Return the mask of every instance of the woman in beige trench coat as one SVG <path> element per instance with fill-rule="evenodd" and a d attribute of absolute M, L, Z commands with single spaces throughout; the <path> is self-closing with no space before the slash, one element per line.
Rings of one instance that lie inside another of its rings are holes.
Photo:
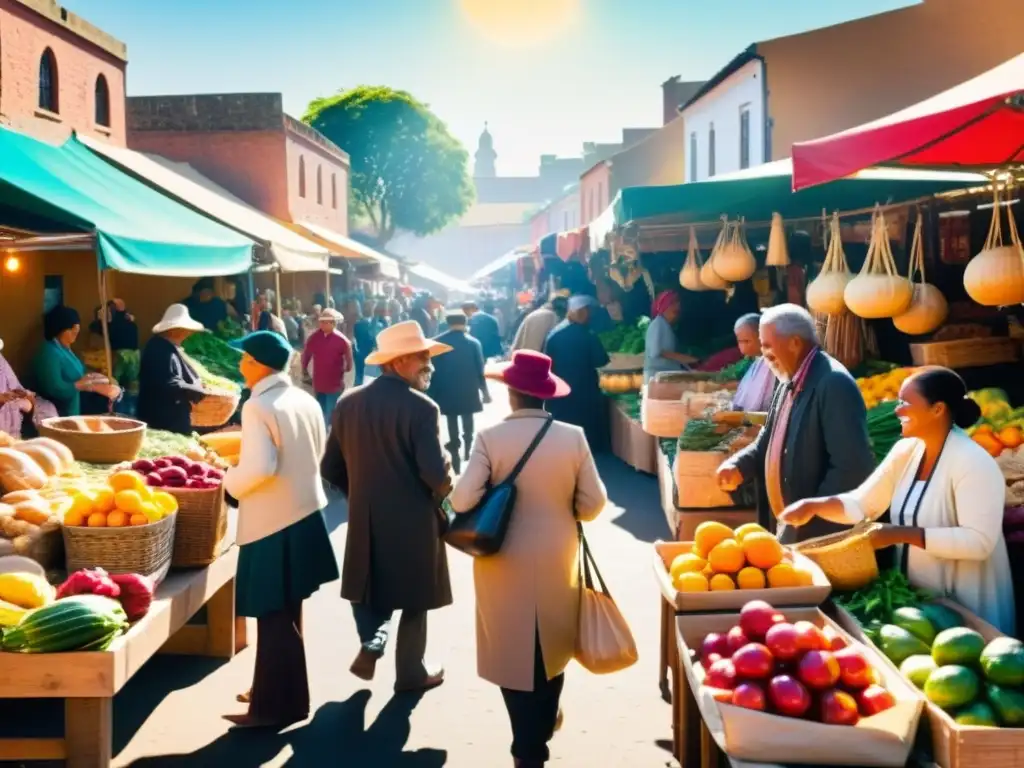
<path fill-rule="evenodd" d="M 556 728 L 565 668 L 575 653 L 579 602 L 577 520 L 592 521 L 606 505 L 607 495 L 581 428 L 555 421 L 528 460 L 516 481 L 517 497 L 507 534 L 499 554 L 474 560 L 474 578 L 477 600 L 477 651 L 479 676 L 501 687 L 513 730 L 512 754 L 517 768 L 541 766 L 550 758 L 547 745 Z M 568 384 L 551 374 L 551 359 L 540 353 L 524 350 L 486 375 L 507 385 L 513 413 L 502 422 L 477 434 L 467 468 L 449 498 L 456 513 L 469 511 L 480 501 L 487 487 L 500 483 L 508 476 L 550 416 L 543 409 L 543 401 L 568 394 Z"/>

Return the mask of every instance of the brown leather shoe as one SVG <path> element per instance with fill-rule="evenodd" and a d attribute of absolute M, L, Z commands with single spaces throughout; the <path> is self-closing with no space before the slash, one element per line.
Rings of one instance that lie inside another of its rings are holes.
<path fill-rule="evenodd" d="M 430 672 L 424 677 L 414 681 L 397 681 L 394 688 L 395 692 L 399 693 L 414 692 L 425 692 L 439 686 L 444 683 L 445 675 L 443 668 L 437 668 L 436 671 Z"/>
<path fill-rule="evenodd" d="M 374 678 L 377 662 L 380 658 L 380 655 L 363 647 L 350 667 L 350 672 L 356 677 L 365 681 L 370 681 Z"/>

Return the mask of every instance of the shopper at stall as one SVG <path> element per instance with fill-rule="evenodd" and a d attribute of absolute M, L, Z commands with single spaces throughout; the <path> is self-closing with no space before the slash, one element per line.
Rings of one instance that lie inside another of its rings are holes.
<path fill-rule="evenodd" d="M 338 328 L 344 320 L 341 314 L 332 308 L 323 311 L 319 319 L 319 330 L 309 335 L 301 356 L 301 369 L 304 375 L 307 371 L 311 362 L 313 366 L 312 379 L 315 398 L 321 407 L 325 422 L 329 426 L 334 408 L 345 386 L 344 375 L 353 368 L 353 356 L 351 344 Z"/>
<path fill-rule="evenodd" d="M 511 351 L 527 349 L 539 352 L 543 352 L 545 343 L 552 330 L 566 317 L 568 310 L 568 300 L 565 296 L 557 295 L 544 302 L 539 302 L 538 307 L 524 316 L 511 344 Z"/>
<path fill-rule="evenodd" d="M 648 381 L 658 372 L 671 372 L 685 370 L 687 366 L 697 362 L 696 358 L 677 351 L 677 338 L 674 329 L 681 315 L 681 301 L 678 294 L 672 290 L 666 290 L 659 294 L 654 301 L 651 309 L 652 319 L 647 330 L 645 340 L 644 381 Z"/>
<path fill-rule="evenodd" d="M 441 534 L 440 504 L 451 491 L 450 466 L 440 443 L 438 407 L 426 395 L 433 371 L 432 358 L 451 350 L 448 346 L 426 338 L 416 321 L 404 321 L 380 332 L 377 350 L 367 358 L 367 365 L 381 365 L 382 375 L 370 383 L 343 394 L 336 407 L 321 470 L 325 481 L 338 488 L 348 499 L 348 527 L 342 577 L 342 597 L 351 602 L 362 648 L 349 670 L 362 680 L 371 680 L 387 644 L 394 611 L 401 611 L 397 642 L 395 688 L 399 691 L 423 691 L 443 683 L 444 670 L 425 662 L 428 612 L 449 605 L 452 600 L 446 549 Z"/>
<path fill-rule="evenodd" d="M 292 350 L 286 339 L 272 332 L 256 332 L 243 339 L 240 368 L 251 395 L 242 410 L 243 449 L 238 465 L 227 472 L 224 489 L 238 502 L 238 556 L 236 604 L 237 615 L 257 618 L 256 661 L 247 714 L 225 716 L 238 727 L 281 728 L 309 717 L 310 697 L 302 628 L 302 603 L 323 585 L 338 578 L 337 564 L 321 510 L 328 504 L 318 471 L 327 438 L 320 409 L 314 399 L 293 384 L 286 372 Z"/>
<path fill-rule="evenodd" d="M 4 356 L 0 353 L 0 431 L 15 438 L 34 436 L 34 428 L 30 425 L 59 415 L 53 404 L 32 392 L 24 389 L 13 369 Z M 29 425 L 25 423 L 24 418 L 31 414 Z M 4 342 L 0 338 L 0 352 L 4 347 Z"/>
<path fill-rule="evenodd" d="M 448 439 L 447 448 L 455 474 L 459 473 L 463 458 L 468 460 L 475 433 L 474 416 L 483 410 L 483 403 L 491 402 L 484 376 L 484 356 L 480 342 L 467 333 L 467 319 L 462 310 L 447 311 L 445 318 L 449 330 L 437 337 L 436 341 L 451 347 L 451 351 L 435 360 L 434 365 L 435 369 L 427 394 L 438 406 L 447 423 Z M 460 452 L 460 447 L 464 447 L 464 456 Z M 460 445 L 460 421 L 462 441 Z"/>
<path fill-rule="evenodd" d="M 545 353 L 551 358 L 553 373 L 567 382 L 572 391 L 566 397 L 551 401 L 547 408 L 557 420 L 583 427 L 592 453 L 602 453 L 610 448 L 608 403 L 600 389 L 598 369 L 608 364 L 609 358 L 596 336 L 588 328 L 592 298 L 588 296 L 573 296 L 568 303 L 568 324 L 552 333 L 545 344 Z"/>
<path fill-rule="evenodd" d="M 733 410 L 752 412 L 766 412 L 770 406 L 776 383 L 776 378 L 761 354 L 759 331 L 761 317 L 757 312 L 741 316 L 734 324 L 734 331 L 740 353 L 745 357 L 754 361 L 740 381 L 732 402 Z"/>
<path fill-rule="evenodd" d="M 980 407 L 968 397 L 963 379 L 951 369 L 930 367 L 906 379 L 901 387 L 896 414 L 900 420 L 904 439 L 895 445 L 879 467 L 859 487 L 847 493 L 791 503 L 779 517 L 786 526 L 802 527 L 816 519 L 847 525 L 878 518 L 890 509 L 892 524 L 885 524 L 871 536 L 876 549 L 897 547 L 897 562 L 912 584 L 933 594 L 949 596 L 1008 635 L 1015 634 L 1015 605 L 1010 565 L 1002 529 L 1005 501 L 1005 483 L 997 462 L 962 430 L 980 419 Z"/>
<path fill-rule="evenodd" d="M 44 341 L 33 359 L 32 366 L 35 392 L 53 404 L 60 416 L 76 416 L 85 413 L 105 413 L 109 403 L 117 400 L 121 393 L 120 387 L 111 383 L 103 375 L 87 373 L 84 365 L 71 349 L 81 330 L 79 313 L 72 308 L 59 304 L 44 316 Z"/>
<path fill-rule="evenodd" d="M 786 303 L 763 312 L 759 333 L 763 356 L 780 383 L 768 411 L 767 422 L 754 442 L 723 463 L 718 471 L 719 486 L 726 492 L 736 490 L 745 479 L 756 478 L 758 489 L 758 518 L 761 525 L 777 534 L 784 545 L 840 530 L 840 526 L 820 519 L 800 528 L 779 524 L 777 518 L 788 505 L 807 498 L 836 495 L 857 488 L 875 468 L 867 433 L 865 404 L 850 372 L 819 348 L 813 317 L 804 308 Z"/>
<path fill-rule="evenodd" d="M 193 286 L 191 295 L 180 303 L 186 306 L 191 317 L 202 324 L 207 330 L 215 331 L 219 323 L 227 319 L 232 311 L 228 304 L 215 294 L 215 283 L 212 277 L 205 277 L 198 280 Z"/>
<path fill-rule="evenodd" d="M 494 315 L 494 307 L 493 302 L 485 302 L 481 310 L 476 310 L 476 303 L 469 302 L 474 310 L 471 314 L 467 313 L 469 333 L 480 342 L 485 359 L 497 358 L 503 354 L 503 349 L 500 330 L 498 321 Z"/>
<path fill-rule="evenodd" d="M 554 421 L 523 468 L 516 484 L 518 493 L 505 540 L 498 555 L 474 559 L 478 674 L 501 689 L 512 728 L 512 753 L 518 767 L 533 768 L 549 760 L 548 744 L 560 722 L 559 702 L 564 682 L 564 670 L 575 653 L 580 595 L 576 572 L 578 541 L 575 520 L 592 521 L 604 507 L 608 498 L 584 435 L 578 428 Z M 487 376 L 508 386 L 511 416 L 478 434 L 466 471 L 451 495 L 451 505 L 456 514 L 473 510 L 488 488 L 505 480 L 548 419 L 543 406 L 571 394 L 569 384 L 551 373 L 551 359 L 531 351 L 519 351 Z"/>
<path fill-rule="evenodd" d="M 144 348 L 141 360 L 139 383 L 139 394 L 136 412 L 138 418 L 148 424 L 150 428 L 188 435 L 192 434 L 191 417 L 192 405 L 199 402 L 206 394 L 198 375 L 184 356 L 180 348 L 185 339 L 197 332 L 205 332 L 203 325 L 191 317 L 188 309 L 182 304 L 172 304 L 167 308 L 162 319 L 152 329 L 153 335 Z"/>
<path fill-rule="evenodd" d="M 435 306 L 435 301 L 429 293 L 424 292 L 418 295 L 415 299 L 409 311 L 409 319 L 413 320 L 419 324 L 425 337 L 431 337 L 437 333 L 437 325 L 433 313 Z"/>

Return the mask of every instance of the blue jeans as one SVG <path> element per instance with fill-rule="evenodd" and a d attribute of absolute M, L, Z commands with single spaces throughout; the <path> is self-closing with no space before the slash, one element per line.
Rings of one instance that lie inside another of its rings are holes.
<path fill-rule="evenodd" d="M 329 430 L 331 424 L 333 411 L 341 393 L 318 393 L 315 394 L 316 399 L 322 410 L 326 424 Z"/>

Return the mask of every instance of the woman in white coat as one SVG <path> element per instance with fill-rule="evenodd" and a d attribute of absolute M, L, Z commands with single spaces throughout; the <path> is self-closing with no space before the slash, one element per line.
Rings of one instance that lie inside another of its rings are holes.
<path fill-rule="evenodd" d="M 803 525 L 816 516 L 845 525 L 877 518 L 890 508 L 892 520 L 872 536 L 876 549 L 897 546 L 897 562 L 914 585 L 940 596 L 949 596 L 1008 635 L 1015 632 L 1015 606 L 1008 554 L 1002 530 L 1006 484 L 994 459 L 962 430 L 980 418 L 980 408 L 966 396 L 966 386 L 958 374 L 946 368 L 930 367 L 908 378 L 902 385 L 896 413 L 901 422 L 903 436 L 871 476 L 856 490 L 835 497 L 803 500 L 788 507 L 779 519 L 788 525 Z"/>
<path fill-rule="evenodd" d="M 575 653 L 579 605 L 577 520 L 594 520 L 608 500 L 582 428 L 555 421 L 522 469 L 516 484 L 517 496 L 506 537 L 499 554 L 474 560 L 474 580 L 477 599 L 477 651 L 479 676 L 501 687 L 513 732 L 512 754 L 517 768 L 541 767 L 549 758 L 548 744 L 556 728 L 565 668 Z M 508 385 L 512 414 L 500 423 L 477 434 L 469 461 L 449 500 L 456 513 L 468 512 L 478 503 L 487 489 L 507 477 L 550 416 L 543 409 L 544 401 L 567 395 L 570 386 L 551 373 L 551 359 L 541 353 L 523 350 L 514 353 L 511 361 L 486 374 Z"/>

